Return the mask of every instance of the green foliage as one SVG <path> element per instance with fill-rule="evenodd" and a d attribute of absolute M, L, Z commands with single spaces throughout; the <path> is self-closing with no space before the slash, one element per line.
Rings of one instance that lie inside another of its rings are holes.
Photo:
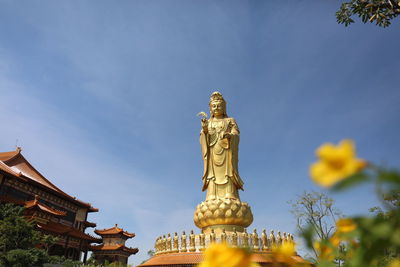
<path fill-rule="evenodd" d="M 149 250 L 147 253 L 147 254 L 149 257 L 153 257 L 155 253 L 154 250 Z"/>
<path fill-rule="evenodd" d="M 56 237 L 49 235 L 45 235 L 35 230 L 33 222 L 27 221 L 23 216 L 24 208 L 11 204 L 0 204 L 0 267 L 40 267 L 47 266 L 80 267 L 126 267 L 126 264 L 116 263 L 97 264 L 93 258 L 90 258 L 86 265 L 79 261 L 75 261 L 57 256 L 49 256 L 48 253 L 49 248 L 57 241 Z M 40 245 L 45 249 L 36 248 Z"/>
<path fill-rule="evenodd" d="M 6 204 L 4 205 L 0 205 L 0 251 L 6 252 L 15 249 L 27 249 L 31 248 L 40 243 L 41 239 L 41 234 L 33 229 L 33 224 L 24 219 L 23 214 L 23 208 L 21 207 L 10 204 Z"/>
<path fill-rule="evenodd" d="M 17 267 L 30 266 L 34 267 L 36 266 L 41 267 L 44 263 L 49 262 L 50 259 L 46 251 L 35 247 L 38 245 L 44 243 L 50 244 L 50 238 L 34 230 L 33 224 L 29 222 L 22 216 L 24 209 L 21 207 L 10 204 L 2 204 L 0 207 L 0 266 L 10 266 Z"/>
<path fill-rule="evenodd" d="M 370 22 L 382 27 L 386 27 L 391 24 L 391 20 L 397 17 L 400 13 L 400 0 L 352 0 L 342 3 L 340 9 L 336 12 L 336 16 L 338 23 L 343 24 L 347 26 L 355 21 L 352 18 L 353 15 L 360 17 L 361 21 L 364 23 Z"/>
<path fill-rule="evenodd" d="M 317 241 L 324 249 L 319 251 L 320 253 L 316 266 L 323 267 L 336 266 L 339 258 L 342 266 L 347 267 L 370 266 L 399 266 L 392 263 L 400 258 L 400 173 L 397 171 L 374 166 L 369 164 L 366 170 L 362 173 L 357 174 L 347 178 L 332 188 L 335 191 L 340 191 L 349 190 L 357 186 L 362 182 L 370 182 L 374 183 L 379 197 L 381 199 L 382 207 L 377 206 L 371 209 L 373 213 L 372 216 L 362 216 L 346 218 L 347 225 L 341 225 L 337 223 L 336 231 L 332 236 L 328 237 L 322 238 L 311 222 L 302 235 L 307 246 L 312 249 L 315 249 L 314 245 Z M 320 252 L 325 250 L 325 254 Z M 400 264 L 400 261 L 395 263 Z"/>
<path fill-rule="evenodd" d="M 345 190 L 346 188 L 350 188 L 366 182 L 368 182 L 368 177 L 365 173 L 361 172 L 362 173 L 357 173 L 339 182 L 333 186 L 331 190 L 335 192 Z"/>
<path fill-rule="evenodd" d="M 57 238 L 53 236 L 43 234 L 35 230 L 33 222 L 27 221 L 23 216 L 24 208 L 22 207 L 11 204 L 0 204 L 0 266 L 15 267 L 41 267 L 47 264 L 60 264 L 66 267 L 76 267 L 81 265 L 83 263 L 65 259 L 64 257 L 50 256 L 48 254 L 49 247 L 56 242 Z M 39 245 L 45 249 L 38 248 Z"/>
<path fill-rule="evenodd" d="M 36 267 L 41 267 L 48 262 L 49 258 L 47 254 L 44 250 L 35 248 L 29 249 L 14 249 L 7 252 L 2 255 L 1 266 L 23 267 L 27 266 Z"/>

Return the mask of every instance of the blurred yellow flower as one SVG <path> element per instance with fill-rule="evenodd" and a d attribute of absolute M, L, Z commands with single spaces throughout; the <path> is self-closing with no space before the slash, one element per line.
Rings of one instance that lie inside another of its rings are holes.
<path fill-rule="evenodd" d="M 388 266 L 391 267 L 400 267 L 400 259 L 395 259 L 391 261 Z"/>
<path fill-rule="evenodd" d="M 200 267 L 259 267 L 259 265 L 251 262 L 251 253 L 243 249 L 230 247 L 226 243 L 222 244 L 214 243 L 204 251 L 204 261 L 197 266 Z"/>
<path fill-rule="evenodd" d="M 334 146 L 333 144 L 329 143 L 323 145 L 316 150 L 316 154 L 319 159 L 319 161 L 311 165 L 310 170 L 310 175 L 313 181 L 319 185 L 325 187 L 330 187 L 342 180 L 358 172 L 366 166 L 366 161 L 359 159 L 357 159 L 353 142 L 350 140 L 342 140 L 338 146 Z"/>
<path fill-rule="evenodd" d="M 272 252 L 278 255 L 284 256 L 287 257 L 294 256 L 295 254 L 295 244 L 291 242 L 284 242 L 280 245 L 277 245 L 272 247 Z"/>
<path fill-rule="evenodd" d="M 272 257 L 273 261 L 277 262 L 284 263 L 290 266 L 296 265 L 296 262 L 293 257 L 294 256 L 296 255 L 296 251 L 295 244 L 292 242 L 283 242 L 282 244 L 273 246 L 271 249 L 272 251 Z"/>
<path fill-rule="evenodd" d="M 335 247 L 338 247 L 340 244 L 341 240 L 337 234 L 336 233 L 334 234 L 329 238 L 329 242 Z"/>
<path fill-rule="evenodd" d="M 353 220 L 349 218 L 340 218 L 336 223 L 337 233 L 346 233 L 354 231 L 357 227 L 357 226 Z"/>
<path fill-rule="evenodd" d="M 334 258 L 333 249 L 329 246 L 321 242 L 318 242 L 318 241 L 314 243 L 314 248 L 318 254 L 320 256 L 317 258 L 330 261 L 334 260 Z"/>

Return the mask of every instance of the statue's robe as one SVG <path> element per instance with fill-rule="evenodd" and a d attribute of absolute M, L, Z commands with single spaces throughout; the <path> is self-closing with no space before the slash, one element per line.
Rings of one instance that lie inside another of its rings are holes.
<path fill-rule="evenodd" d="M 208 120 L 208 133 L 204 133 L 202 129 L 200 136 L 200 141 L 204 163 L 203 182 L 203 191 L 207 190 L 207 195 L 206 199 L 221 198 L 228 198 L 239 199 L 238 189 L 243 190 L 243 182 L 239 175 L 238 166 L 238 154 L 239 136 L 240 134 L 238 126 L 233 118 L 224 118 L 220 120 L 212 118 Z M 230 133 L 230 138 L 224 138 L 224 133 Z"/>

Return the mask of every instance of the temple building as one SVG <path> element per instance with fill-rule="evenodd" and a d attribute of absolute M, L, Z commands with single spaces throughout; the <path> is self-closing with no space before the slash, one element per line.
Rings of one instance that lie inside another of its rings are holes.
<path fill-rule="evenodd" d="M 98 262 L 102 264 L 106 262 L 110 263 L 117 262 L 121 263 L 126 265 L 128 261 L 128 257 L 133 254 L 135 254 L 139 251 L 138 248 L 130 248 L 125 246 L 126 240 L 134 237 L 136 235 L 134 233 L 130 233 L 125 231 L 116 224 L 114 227 L 107 229 L 99 230 L 95 229 L 95 233 L 102 237 L 102 244 L 90 247 L 93 252 L 94 259 Z"/>
<path fill-rule="evenodd" d="M 90 235 L 84 232 L 89 227 L 96 227 L 96 224 L 88 221 L 88 214 L 92 212 L 98 212 L 98 209 L 93 207 L 90 203 L 84 202 L 64 192 L 53 184 L 31 165 L 28 161 L 21 153 L 21 148 L 18 147 L 15 151 L 7 152 L 0 152 L 0 203 L 12 203 L 26 207 L 25 216 L 30 220 L 34 220 L 36 229 L 45 233 L 56 236 L 58 240 L 49 250 L 50 255 L 64 256 L 73 260 L 80 260 L 83 253 L 85 262 L 89 248 L 91 243 L 101 243 L 101 239 Z"/>

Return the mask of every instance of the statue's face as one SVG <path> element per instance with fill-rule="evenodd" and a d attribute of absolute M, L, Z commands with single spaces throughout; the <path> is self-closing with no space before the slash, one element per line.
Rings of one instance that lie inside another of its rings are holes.
<path fill-rule="evenodd" d="M 224 102 L 220 100 L 215 100 L 210 103 L 210 111 L 213 116 L 221 116 L 225 113 Z"/>

